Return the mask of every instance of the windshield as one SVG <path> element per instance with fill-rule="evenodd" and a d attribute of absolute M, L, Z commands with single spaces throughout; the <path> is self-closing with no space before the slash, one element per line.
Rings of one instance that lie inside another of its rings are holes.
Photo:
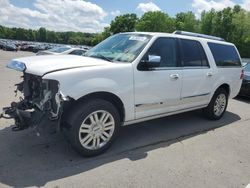
<path fill-rule="evenodd" d="M 49 51 L 57 53 L 61 53 L 70 49 L 70 47 L 55 47 L 57 48 L 53 48 L 49 50 Z"/>
<path fill-rule="evenodd" d="M 136 58 L 146 45 L 152 37 L 150 35 L 140 34 L 134 34 L 130 33 L 132 34 L 118 34 L 110 37 L 99 44 L 85 53 L 85 56 L 99 58 L 104 59 L 110 61 L 131 62 Z"/>
<path fill-rule="evenodd" d="M 247 63 L 244 67 L 244 71 L 249 72 L 250 72 L 250 63 Z"/>

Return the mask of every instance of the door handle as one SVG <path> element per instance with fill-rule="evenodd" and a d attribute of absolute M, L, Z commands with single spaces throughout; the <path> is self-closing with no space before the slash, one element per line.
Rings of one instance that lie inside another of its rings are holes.
<path fill-rule="evenodd" d="M 208 77 L 212 77 L 214 75 L 210 72 L 208 72 L 207 75 Z"/>
<path fill-rule="evenodd" d="M 178 74 L 171 74 L 170 77 L 171 79 L 176 80 L 180 77 L 179 76 Z"/>

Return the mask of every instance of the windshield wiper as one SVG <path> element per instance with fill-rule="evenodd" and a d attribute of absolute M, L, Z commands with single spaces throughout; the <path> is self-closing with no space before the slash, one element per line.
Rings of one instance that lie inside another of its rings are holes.
<path fill-rule="evenodd" d="M 104 56 L 101 54 L 95 54 L 97 55 L 93 55 L 89 57 L 94 57 L 106 60 L 110 62 L 113 62 L 112 59 L 108 58 L 109 57 Z"/>

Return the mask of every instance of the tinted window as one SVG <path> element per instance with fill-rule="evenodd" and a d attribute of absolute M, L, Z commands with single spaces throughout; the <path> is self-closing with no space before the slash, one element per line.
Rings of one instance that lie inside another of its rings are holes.
<path fill-rule="evenodd" d="M 234 46 L 230 45 L 226 45 L 213 43 L 208 43 L 210 49 L 212 53 L 217 66 L 241 66 L 240 59 L 240 58 Z"/>
<path fill-rule="evenodd" d="M 208 63 L 206 55 L 203 48 L 199 42 L 197 41 L 187 40 L 181 39 L 182 55 L 183 62 L 183 66 L 188 67 L 199 66 L 197 67 L 204 66 L 208 66 Z"/>
<path fill-rule="evenodd" d="M 143 59 L 148 61 L 148 57 L 151 55 L 160 56 L 161 58 L 160 67 L 176 67 L 177 65 L 177 46 L 176 39 L 170 38 L 158 38 L 153 44 L 150 48 L 149 50 L 146 54 Z"/>

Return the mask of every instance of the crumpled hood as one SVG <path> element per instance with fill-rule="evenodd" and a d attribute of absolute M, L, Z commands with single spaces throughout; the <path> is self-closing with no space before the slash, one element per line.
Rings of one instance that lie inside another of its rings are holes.
<path fill-rule="evenodd" d="M 59 55 L 61 56 L 55 55 L 47 55 L 45 56 L 36 56 L 13 59 L 12 62 L 24 63 L 25 65 L 25 72 L 28 73 L 36 75 L 42 76 L 47 73 L 62 70 L 76 68 L 84 67 L 97 66 L 107 65 L 111 63 L 110 62 L 100 59 L 93 58 L 89 57 L 70 55 Z M 11 68 L 9 65 L 7 66 Z"/>

